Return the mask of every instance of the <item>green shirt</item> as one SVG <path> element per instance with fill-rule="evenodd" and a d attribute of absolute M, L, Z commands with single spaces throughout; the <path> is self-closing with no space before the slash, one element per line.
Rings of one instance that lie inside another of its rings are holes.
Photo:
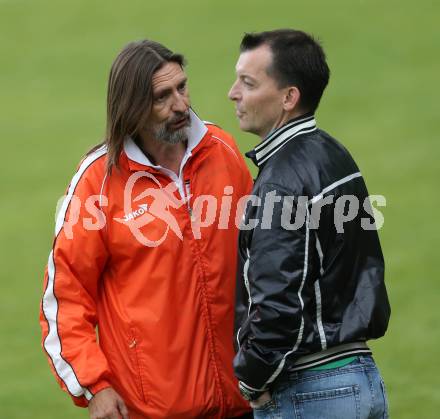
<path fill-rule="evenodd" d="M 349 364 L 350 363 L 357 359 L 357 356 L 352 356 L 354 357 L 350 357 L 330 362 L 324 364 L 314 368 L 309 368 L 305 371 L 317 371 L 333 369 L 342 367 Z"/>

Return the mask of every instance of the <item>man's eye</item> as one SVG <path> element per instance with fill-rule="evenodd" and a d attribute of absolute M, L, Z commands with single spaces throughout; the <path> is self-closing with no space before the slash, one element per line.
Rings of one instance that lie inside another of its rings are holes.
<path fill-rule="evenodd" d="M 165 101 L 166 97 L 166 95 L 161 95 L 156 97 L 155 96 L 154 100 L 156 103 L 160 103 L 164 101 Z"/>
<path fill-rule="evenodd" d="M 254 86 L 253 83 L 249 82 L 251 81 L 243 80 L 243 84 L 247 87 L 252 87 Z"/>
<path fill-rule="evenodd" d="M 185 91 L 186 87 L 186 83 L 183 83 L 178 86 L 178 90 L 182 92 Z"/>

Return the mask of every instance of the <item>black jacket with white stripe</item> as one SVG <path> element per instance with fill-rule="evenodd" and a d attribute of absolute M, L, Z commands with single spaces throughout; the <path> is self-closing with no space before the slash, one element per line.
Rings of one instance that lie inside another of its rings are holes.
<path fill-rule="evenodd" d="M 255 390 L 267 389 L 284 369 L 300 370 L 356 354 L 371 353 L 365 341 L 384 335 L 390 315 L 390 308 L 384 282 L 384 262 L 366 186 L 356 164 L 346 149 L 328 134 L 316 128 L 314 116 L 309 114 L 291 121 L 271 134 L 253 150 L 247 154 L 260 169 L 253 190 L 254 199 L 248 203 L 239 237 L 239 257 L 237 287 L 236 322 L 237 354 L 234 361 L 235 375 L 245 386 Z"/>

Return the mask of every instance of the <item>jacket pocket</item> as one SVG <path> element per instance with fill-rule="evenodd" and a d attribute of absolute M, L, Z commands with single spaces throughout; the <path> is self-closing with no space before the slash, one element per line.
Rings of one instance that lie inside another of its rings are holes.
<path fill-rule="evenodd" d="M 140 397 L 144 402 L 148 402 L 147 390 L 143 360 L 141 350 L 139 346 L 140 341 L 137 335 L 133 329 L 130 332 L 128 346 L 129 354 L 133 369 L 135 371 L 134 380 Z"/>

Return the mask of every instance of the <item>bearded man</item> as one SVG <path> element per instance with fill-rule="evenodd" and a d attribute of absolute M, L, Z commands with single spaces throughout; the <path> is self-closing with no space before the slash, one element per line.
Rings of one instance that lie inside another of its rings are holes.
<path fill-rule="evenodd" d="M 222 207 L 235 208 L 239 199 L 251 190 L 250 175 L 232 137 L 215 125 L 202 122 L 191 109 L 183 56 L 172 52 L 159 43 L 145 40 L 131 43 L 122 50 L 112 65 L 108 84 L 107 127 L 105 142 L 95 148 L 84 158 L 71 182 L 57 219 L 54 243 L 47 265 L 40 320 L 43 333 L 43 345 L 56 378 L 78 406 L 89 406 L 90 418 L 209 418 L 246 417 L 250 407 L 240 396 L 233 372 L 233 313 L 238 229 L 233 219 L 218 216 Z M 204 200 L 207 195 L 218 204 L 212 222 L 206 222 Z"/>

